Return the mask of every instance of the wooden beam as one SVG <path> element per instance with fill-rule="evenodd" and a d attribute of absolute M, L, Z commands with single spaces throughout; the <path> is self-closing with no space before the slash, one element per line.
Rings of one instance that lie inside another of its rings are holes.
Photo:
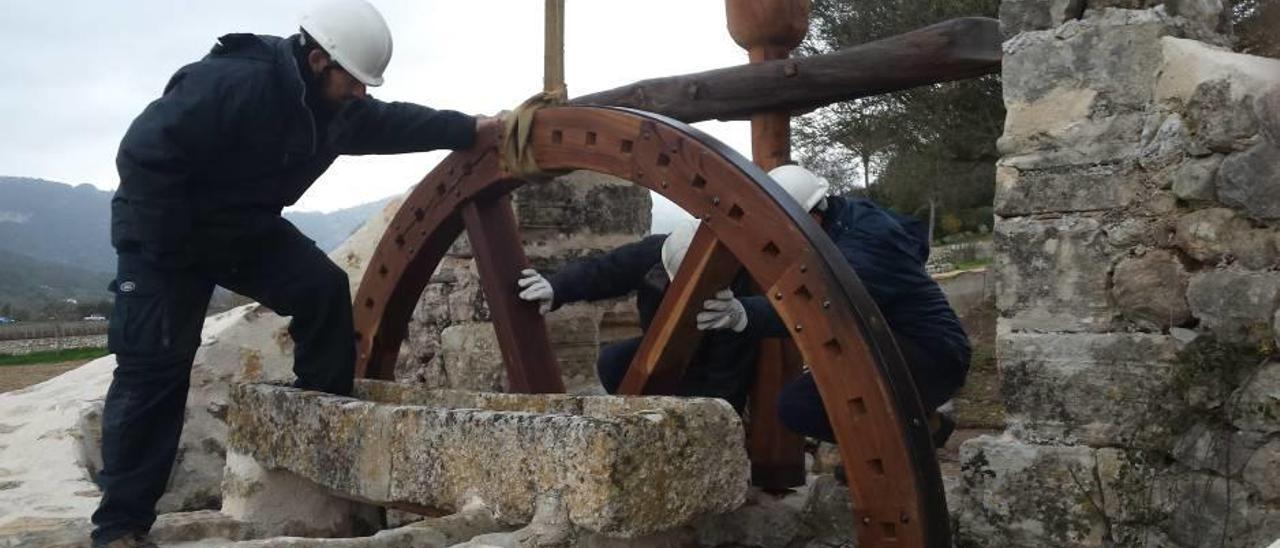
<path fill-rule="evenodd" d="M 496 333 L 506 369 L 508 391 L 522 393 L 564 393 L 564 387 L 560 372 L 550 344 L 546 324 L 535 303 L 521 300 L 517 295 L 517 282 L 522 268 L 528 268 L 528 261 L 524 252 L 508 193 L 494 197 L 483 197 L 472 201 L 463 207 L 462 215 Z"/>
<path fill-rule="evenodd" d="M 631 107 L 667 116 L 688 123 L 712 119 L 729 120 L 747 119 L 755 112 L 785 110 L 795 116 L 833 103 L 935 83 L 971 78 L 1000 71 L 1002 54 L 999 24 L 995 19 L 974 17 L 953 19 L 914 31 L 822 55 L 749 64 L 697 73 L 652 79 L 575 98 L 569 104 Z"/>

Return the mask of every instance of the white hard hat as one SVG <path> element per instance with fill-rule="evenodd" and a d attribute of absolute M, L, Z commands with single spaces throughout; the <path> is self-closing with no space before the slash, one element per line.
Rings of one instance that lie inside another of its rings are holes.
<path fill-rule="evenodd" d="M 673 280 L 686 253 L 699 224 L 699 220 L 693 219 L 681 224 L 675 228 L 665 240 L 661 250 L 661 258 L 664 269 L 668 275 L 669 279 Z"/>
<path fill-rule="evenodd" d="M 365 85 L 375 87 L 383 83 L 382 75 L 392 56 L 392 38 L 387 24 L 375 7 L 365 0 L 321 0 L 314 3 L 300 18 L 300 27 L 308 34 L 345 70 Z"/>
<path fill-rule="evenodd" d="M 830 186 L 827 180 L 798 165 L 782 165 L 770 171 L 769 175 L 807 212 L 811 210 L 824 199 Z"/>

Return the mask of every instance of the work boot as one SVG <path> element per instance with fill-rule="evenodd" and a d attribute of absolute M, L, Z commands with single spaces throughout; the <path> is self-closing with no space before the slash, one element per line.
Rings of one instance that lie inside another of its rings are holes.
<path fill-rule="evenodd" d="M 131 533 L 105 543 L 94 543 L 92 548 L 159 548 L 156 544 L 147 539 L 145 534 Z"/>

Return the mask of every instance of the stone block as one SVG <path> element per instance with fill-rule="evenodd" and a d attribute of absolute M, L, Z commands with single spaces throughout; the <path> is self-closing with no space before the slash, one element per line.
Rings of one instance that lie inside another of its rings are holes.
<path fill-rule="evenodd" d="M 1209 208 L 1188 213 L 1177 220 L 1174 239 L 1177 245 L 1193 259 L 1213 265 L 1229 258 L 1248 268 L 1267 268 L 1276 261 L 1275 236 L 1268 231 L 1253 228 L 1251 223 L 1231 209 L 1223 208 Z"/>
<path fill-rule="evenodd" d="M 1227 82 L 1228 96 L 1218 98 L 1224 104 L 1237 104 L 1246 97 L 1262 97 L 1270 93 L 1280 81 L 1280 60 L 1236 53 L 1224 48 L 1212 46 L 1200 41 L 1170 36 L 1161 37 L 1162 61 L 1158 73 L 1159 78 L 1156 83 L 1154 99 L 1161 104 L 1187 105 L 1198 92 L 1204 93 L 1215 86 L 1214 82 Z"/>
<path fill-rule="evenodd" d="M 995 205 L 995 214 L 1007 217 L 1046 213 L 1062 213 L 1083 212 L 1124 208 L 1132 203 L 1142 190 L 1139 175 L 1132 163 L 1122 163 L 1021 170 L 1010 166 L 998 166 Z"/>
<path fill-rule="evenodd" d="M 1208 271 L 1194 275 L 1189 282 L 1187 296 L 1194 316 L 1200 319 L 1202 327 L 1207 328 L 1224 341 L 1233 342 L 1271 340 L 1271 323 L 1280 301 L 1280 272 Z"/>
<path fill-rule="evenodd" d="M 1238 476 L 1246 467 L 1247 463 L 1256 462 L 1254 458 L 1256 452 L 1266 441 L 1265 435 L 1257 432 L 1238 431 L 1208 422 L 1198 422 L 1177 438 L 1171 454 L 1178 463 L 1192 470 L 1212 472 L 1222 476 Z"/>
<path fill-rule="evenodd" d="M 1170 179 L 1170 185 L 1173 192 L 1178 198 L 1190 202 L 1213 202 L 1216 198 L 1215 180 L 1220 166 L 1224 157 L 1220 155 L 1213 155 L 1208 157 L 1187 159 L 1174 170 Z"/>
<path fill-rule="evenodd" d="M 982 436 L 965 442 L 960 449 L 963 500 L 955 505 L 957 546 L 999 546 L 1011 548 L 1068 547 L 1108 547 L 1108 527 L 1120 501 L 1113 490 L 1128 469 L 1121 452 L 1113 449 L 1094 449 L 1077 446 L 1056 446 L 1023 444 L 1007 437 Z"/>
<path fill-rule="evenodd" d="M 1195 150 L 1207 150 L 1220 153 L 1227 153 L 1245 148 L 1250 140 L 1257 134 L 1259 129 L 1252 111 L 1252 96 L 1234 97 L 1231 90 L 1231 82 L 1225 79 L 1204 82 L 1197 86 L 1187 102 L 1186 109 L 1188 122 L 1195 139 Z"/>
<path fill-rule="evenodd" d="M 1128 444 L 1160 447 L 1168 444 L 1167 435 L 1180 425 L 1169 424 L 1167 410 L 1177 402 L 1170 395 L 1174 378 L 1177 343 L 1168 336 L 1137 334 L 1015 334 L 999 335 L 997 343 L 1001 388 L 1009 430 L 1021 439 L 1054 443 L 1080 443 L 1093 446 Z"/>
<path fill-rule="evenodd" d="M 1189 275 L 1179 259 L 1172 252 L 1156 249 L 1140 257 L 1124 259 L 1116 265 L 1113 276 L 1112 294 L 1122 316 L 1144 329 L 1159 331 L 1182 325 L 1191 319 L 1191 312 L 1185 296 Z"/>
<path fill-rule="evenodd" d="M 1007 161 L 1015 161 L 1023 168 L 1109 163 L 1133 157 L 1140 145 L 1157 70 L 1162 60 L 1161 37 L 1176 31 L 1173 21 L 1158 11 L 1108 10 L 1082 20 L 1072 20 L 1052 30 L 1022 33 L 1004 44 L 1003 85 L 1007 113 L 1004 133 L 998 144 Z"/>
<path fill-rule="evenodd" d="M 749 476 L 741 422 L 730 406 L 719 400 L 692 398 L 619 398 L 428 391 L 397 384 L 361 381 L 356 389 L 364 401 L 265 385 L 237 386 L 230 445 L 270 468 L 282 468 L 355 499 L 453 510 L 474 496 L 487 503 L 503 523 L 528 523 L 539 497 L 555 493 L 563 500 L 569 521 L 580 528 L 614 536 L 631 537 L 676 528 L 703 514 L 727 512 L 743 503 Z"/>
<path fill-rule="evenodd" d="M 1101 332 L 1110 329 L 1115 311 L 1110 301 L 1107 274 L 1111 270 L 1112 254 L 1100 221 L 1091 217 L 1072 216 L 1055 219 L 1014 218 L 997 221 L 994 233 L 997 308 L 1013 331 Z"/>
<path fill-rule="evenodd" d="M 1209 474 L 1170 470 L 1152 479 L 1147 486 L 1150 499 L 1149 511 L 1156 516 L 1164 516 L 1162 530 L 1175 545 L 1189 547 L 1214 546 L 1264 546 L 1280 537 L 1280 509 L 1251 501 L 1249 489 L 1240 482 Z"/>
<path fill-rule="evenodd" d="M 1070 20 L 1079 18 L 1084 10 L 1084 0 L 1005 0 L 1000 3 L 999 16 L 1002 35 L 1007 39 L 1023 32 L 1048 29 L 1053 28 Z"/>
<path fill-rule="evenodd" d="M 1269 443 L 1254 451 L 1243 468 L 1243 479 L 1259 496 L 1262 500 L 1272 504 L 1280 503 L 1280 439 L 1273 439 Z"/>
<path fill-rule="evenodd" d="M 379 507 L 337 497 L 318 484 L 283 469 L 268 469 L 249 456 L 233 450 L 227 453 L 224 475 L 222 513 L 231 518 L 251 525 L 264 536 L 346 537 L 372 534 L 379 529 Z"/>
<path fill-rule="evenodd" d="M 440 355 L 442 374 L 446 378 L 436 385 L 466 390 L 505 392 L 506 382 L 506 375 L 504 363 L 493 324 L 486 322 L 451 325 L 441 330 Z"/>
<path fill-rule="evenodd" d="M 549 182 L 526 185 L 514 193 L 514 207 L 520 227 L 534 231 L 550 229 L 564 233 L 613 234 L 640 235 L 648 233 L 651 222 L 651 203 L 648 190 L 625 180 L 595 172 L 579 170 L 556 178 Z"/>
<path fill-rule="evenodd" d="M 1272 434 L 1280 432 L 1280 362 L 1271 362 L 1262 367 L 1257 373 L 1250 376 L 1245 383 L 1230 399 L 1231 423 L 1242 430 Z"/>
<path fill-rule="evenodd" d="M 1224 159 L 1219 169 L 1217 192 L 1219 199 L 1225 204 L 1242 209 L 1245 213 L 1254 218 L 1267 221 L 1274 221 L 1280 219 L 1280 187 L 1274 183 L 1280 179 L 1280 147 L 1265 141 L 1261 141 L 1247 150 L 1231 154 Z"/>

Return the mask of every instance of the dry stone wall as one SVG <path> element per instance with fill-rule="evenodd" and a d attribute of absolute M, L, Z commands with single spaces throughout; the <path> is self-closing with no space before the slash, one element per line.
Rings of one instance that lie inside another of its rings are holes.
<path fill-rule="evenodd" d="M 1279 537 L 1280 361 L 1275 361 L 1280 283 L 1277 261 L 1280 215 L 1280 61 L 1232 53 L 1224 3 L 1219 0 L 1005 0 L 1000 11 L 1005 37 L 1003 79 L 1007 116 L 997 172 L 995 242 L 998 321 L 997 354 L 1007 427 L 1001 436 L 976 438 L 961 446 L 963 477 L 953 505 L 959 543 L 964 546 L 1264 546 Z"/>

